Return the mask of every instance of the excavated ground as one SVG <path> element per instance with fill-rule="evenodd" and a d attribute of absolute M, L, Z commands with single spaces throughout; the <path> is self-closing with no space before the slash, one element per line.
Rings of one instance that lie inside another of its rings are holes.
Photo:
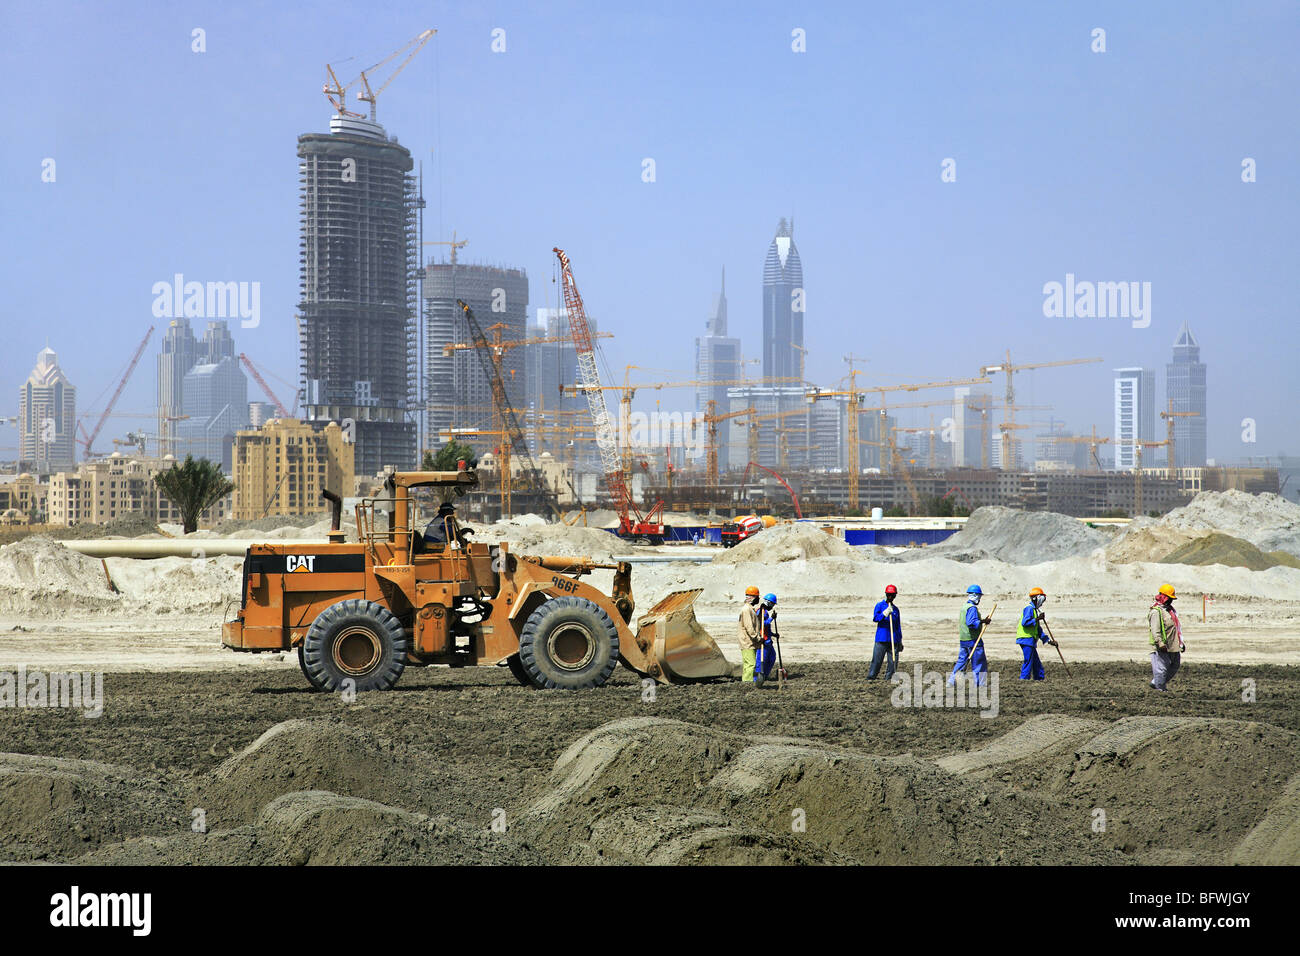
<path fill-rule="evenodd" d="M 1049 660 L 1050 681 L 1029 685 L 1002 669 L 996 718 L 972 709 L 896 708 L 888 683 L 867 684 L 862 663 L 801 665 L 784 692 L 731 683 L 658 689 L 648 701 L 637 678 L 623 669 L 601 690 L 570 694 L 520 689 L 504 669 L 410 669 L 394 692 L 364 695 L 354 703 L 311 691 L 295 670 L 107 674 L 103 717 L 85 720 L 77 710 L 0 710 L 0 826 L 0 859 L 126 863 L 809 863 L 1300 863 L 1300 667 L 1188 664 L 1168 695 L 1150 690 L 1137 664 L 1076 664 L 1072 681 Z M 1245 680 L 1254 681 L 1256 703 L 1242 701 Z"/>

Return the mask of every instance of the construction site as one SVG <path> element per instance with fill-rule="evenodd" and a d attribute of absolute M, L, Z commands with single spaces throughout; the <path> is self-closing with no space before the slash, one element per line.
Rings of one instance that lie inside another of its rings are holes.
<path fill-rule="evenodd" d="M 815 865 L 1255 866 L 1300 864 L 1300 504 L 1274 459 L 1206 457 L 1203 365 L 1186 324 L 1162 399 L 1143 368 L 1112 368 L 1114 422 L 1070 431 L 1053 406 L 1115 359 L 1028 336 L 980 335 L 971 360 L 927 357 L 923 372 L 885 374 L 848 348 L 870 339 L 855 313 L 811 375 L 793 219 L 781 218 L 763 266 L 763 359 L 746 359 L 726 323 L 725 282 L 690 371 L 679 350 L 616 352 L 678 369 L 610 362 L 629 328 L 617 301 L 587 309 L 573 246 L 544 244 L 555 287 L 533 326 L 526 270 L 461 260 L 468 238 L 426 240 L 423 168 L 377 118 L 379 97 L 437 32 L 428 29 L 347 83 L 326 65 L 329 130 L 297 136 L 296 383 L 236 349 L 227 322 L 170 318 L 159 355 L 156 431 L 134 428 L 95 453 L 156 327 L 79 419 L 52 349 L 42 350 L 20 408 L 29 425 L 59 405 L 59 439 L 17 454 L 0 549 L 0 863 L 92 866 Z M 207 466 L 210 483 L 167 489 L 182 459 Z M 267 400 L 249 403 L 245 372 Z"/>

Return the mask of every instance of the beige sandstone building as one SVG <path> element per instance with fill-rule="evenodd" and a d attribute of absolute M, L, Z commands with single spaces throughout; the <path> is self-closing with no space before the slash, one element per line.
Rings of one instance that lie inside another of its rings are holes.
<path fill-rule="evenodd" d="M 344 431 L 333 421 L 321 430 L 295 418 L 271 419 L 259 429 L 238 432 L 235 439 L 233 473 L 235 484 L 233 518 L 240 520 L 256 519 L 265 516 L 312 515 L 329 510 L 320 495 L 323 488 L 344 496 L 351 495 L 355 478 L 355 445 L 345 440 Z"/>

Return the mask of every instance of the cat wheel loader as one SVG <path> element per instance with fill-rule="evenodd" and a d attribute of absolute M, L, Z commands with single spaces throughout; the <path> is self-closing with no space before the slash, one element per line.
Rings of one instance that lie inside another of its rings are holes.
<path fill-rule="evenodd" d="M 478 482 L 474 470 L 401 472 L 388 476 L 383 496 L 363 499 L 357 504 L 357 542 L 343 541 L 340 497 L 325 491 L 333 511 L 328 545 L 251 544 L 244 558 L 240 611 L 222 626 L 223 645 L 239 652 L 295 651 L 306 679 L 319 690 L 382 690 L 394 687 L 407 665 L 506 665 L 520 684 L 541 688 L 591 689 L 605 683 L 618 663 L 660 683 L 684 683 L 732 676 L 733 668 L 694 616 L 693 604 L 701 589 L 673 592 L 634 621 L 630 565 L 556 556 L 516 555 L 508 546 L 474 543 L 449 514 L 442 528 L 446 543 L 430 544 L 413 522 L 416 504 L 410 491 L 425 486 L 461 494 Z M 607 595 L 581 578 L 600 568 L 614 571 L 612 593 Z M 376 528 L 376 516 L 388 511 L 387 528 Z"/>

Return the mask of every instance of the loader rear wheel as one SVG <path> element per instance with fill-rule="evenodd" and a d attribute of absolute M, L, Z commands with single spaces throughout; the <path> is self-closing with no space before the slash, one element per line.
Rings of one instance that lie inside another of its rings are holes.
<path fill-rule="evenodd" d="M 538 607 L 527 619 L 520 637 L 520 662 L 534 685 L 545 688 L 582 689 L 600 686 L 606 682 L 617 664 L 619 656 L 619 636 L 614 622 L 600 606 L 585 598 L 566 596 L 550 600 Z"/>
<path fill-rule="evenodd" d="M 302 644 L 302 664 L 310 682 L 322 690 L 336 691 L 348 686 L 356 691 L 389 690 L 395 685 L 403 672 L 408 650 L 408 642 L 401 624 L 391 611 L 373 602 L 357 599 L 338 602 L 322 611 L 313 622 Z"/>
<path fill-rule="evenodd" d="M 507 660 L 507 665 L 512 675 L 521 685 L 529 687 L 535 687 L 534 682 L 521 662 L 519 654 L 513 654 Z"/>
<path fill-rule="evenodd" d="M 300 642 L 297 649 L 298 662 L 301 670 L 306 678 L 315 690 L 323 690 L 325 689 L 316 679 L 308 669 L 305 662 L 304 651 L 305 643 Z"/>

